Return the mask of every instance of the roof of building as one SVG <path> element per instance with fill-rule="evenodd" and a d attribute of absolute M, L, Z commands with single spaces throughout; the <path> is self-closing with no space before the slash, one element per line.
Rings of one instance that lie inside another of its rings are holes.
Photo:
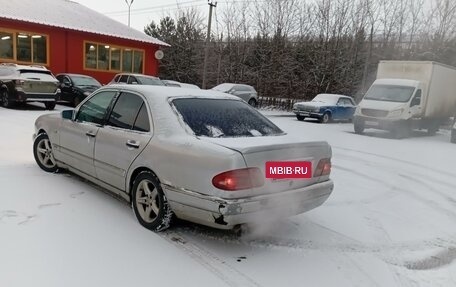
<path fill-rule="evenodd" d="M 168 44 L 135 29 L 129 27 L 96 11 L 90 9 L 78 3 L 67 0 L 24 0 L 18 1 L 4 0 L 0 0 L 0 18 L 22 21 L 73 30 L 86 32 L 120 38 L 144 42 L 164 46 L 169 46 Z"/>

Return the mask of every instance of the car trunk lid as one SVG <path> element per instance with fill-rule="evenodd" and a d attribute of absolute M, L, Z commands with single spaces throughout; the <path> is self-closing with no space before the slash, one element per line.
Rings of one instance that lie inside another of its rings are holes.
<path fill-rule="evenodd" d="M 242 154 L 245 161 L 246 167 L 255 167 L 260 169 L 263 176 L 265 184 L 263 186 L 249 190 L 236 192 L 241 196 L 265 194 L 280 192 L 305 187 L 328 179 L 329 175 L 313 177 L 308 179 L 274 179 L 266 178 L 266 162 L 273 161 L 308 161 L 312 163 L 312 175 L 314 175 L 318 162 L 322 159 L 331 157 L 331 149 L 328 143 L 320 141 L 310 142 L 306 142 L 301 139 L 295 138 L 288 135 L 282 135 L 280 136 L 257 137 L 245 138 L 213 138 L 201 137 L 200 139 L 206 141 L 234 150 Z"/>

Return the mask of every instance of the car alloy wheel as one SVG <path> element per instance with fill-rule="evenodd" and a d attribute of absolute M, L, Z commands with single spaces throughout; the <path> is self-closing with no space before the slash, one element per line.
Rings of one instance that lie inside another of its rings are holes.
<path fill-rule="evenodd" d="M 158 180 L 154 174 L 148 171 L 144 171 L 137 176 L 133 184 L 132 195 L 131 196 L 133 210 L 138 220 L 145 228 L 155 231 L 161 231 L 167 229 L 170 225 L 173 214 L 171 210 Z"/>
<path fill-rule="evenodd" d="M 4 90 L 1 91 L 1 96 L 2 106 L 6 108 L 12 107 L 11 106 L 11 104 L 9 100 L 8 91 L 4 89 Z"/>
<path fill-rule="evenodd" d="M 34 142 L 33 149 L 34 157 L 36 161 L 40 168 L 47 172 L 57 172 L 58 168 L 53 154 L 52 145 L 46 133 L 42 133 L 37 136 Z"/>
<path fill-rule="evenodd" d="M 324 113 L 320 120 L 321 123 L 327 123 L 329 122 L 331 118 L 330 114 L 326 112 L 327 113 Z"/>

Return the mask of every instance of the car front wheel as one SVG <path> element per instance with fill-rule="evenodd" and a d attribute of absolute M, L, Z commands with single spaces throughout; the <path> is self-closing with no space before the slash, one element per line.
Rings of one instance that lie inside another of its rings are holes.
<path fill-rule="evenodd" d="M 56 172 L 58 169 L 53 153 L 52 145 L 49 139 L 47 134 L 43 133 L 37 136 L 34 142 L 33 151 L 34 157 L 37 163 L 40 168 L 47 172 Z"/>
<path fill-rule="evenodd" d="M 296 115 L 297 120 L 302 121 L 304 121 L 305 117 L 300 115 Z"/>
<path fill-rule="evenodd" d="M 173 214 L 158 180 L 154 174 L 148 171 L 144 171 L 139 174 L 134 181 L 131 197 L 132 207 L 138 220 L 142 226 L 153 231 L 161 231 L 166 229 L 170 226 Z"/>
<path fill-rule="evenodd" d="M 56 105 L 56 103 L 54 102 L 46 102 L 44 103 L 47 110 L 54 110 L 54 109 Z"/>

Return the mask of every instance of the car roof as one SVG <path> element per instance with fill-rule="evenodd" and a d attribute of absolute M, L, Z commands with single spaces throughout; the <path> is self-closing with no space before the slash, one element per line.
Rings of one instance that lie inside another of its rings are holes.
<path fill-rule="evenodd" d="M 127 75 L 131 76 L 146 77 L 150 78 L 159 79 L 159 77 L 148 75 L 136 73 L 119 73 L 114 77 L 117 77 L 119 75 Z"/>
<path fill-rule="evenodd" d="M 1 62 L 0 67 L 7 67 L 14 68 L 17 70 L 30 70 L 43 71 L 50 72 L 45 66 L 35 65 L 24 65 L 12 63 L 2 63 Z"/>
<path fill-rule="evenodd" d="M 332 94 L 326 93 L 322 93 L 320 94 L 319 94 L 316 96 L 320 95 L 329 96 L 327 97 L 342 98 L 346 98 L 354 100 L 353 99 L 352 97 L 340 94 Z"/>
<path fill-rule="evenodd" d="M 193 98 L 222 99 L 228 99 L 240 101 L 242 100 L 238 97 L 234 96 L 224 93 L 213 90 L 207 90 L 190 88 L 180 87 L 161 86 L 149 85 L 133 85 L 115 84 L 111 84 L 103 87 L 98 91 L 113 89 L 124 91 L 130 91 L 134 92 L 139 93 L 147 97 L 162 99 L 174 98 L 178 97 L 183 98 Z"/>
<path fill-rule="evenodd" d="M 70 76 L 70 77 L 74 76 L 79 77 L 84 77 L 93 78 L 93 77 L 86 75 L 82 74 L 70 73 L 60 73 L 55 76 L 58 76 L 62 75 L 66 76 Z"/>

